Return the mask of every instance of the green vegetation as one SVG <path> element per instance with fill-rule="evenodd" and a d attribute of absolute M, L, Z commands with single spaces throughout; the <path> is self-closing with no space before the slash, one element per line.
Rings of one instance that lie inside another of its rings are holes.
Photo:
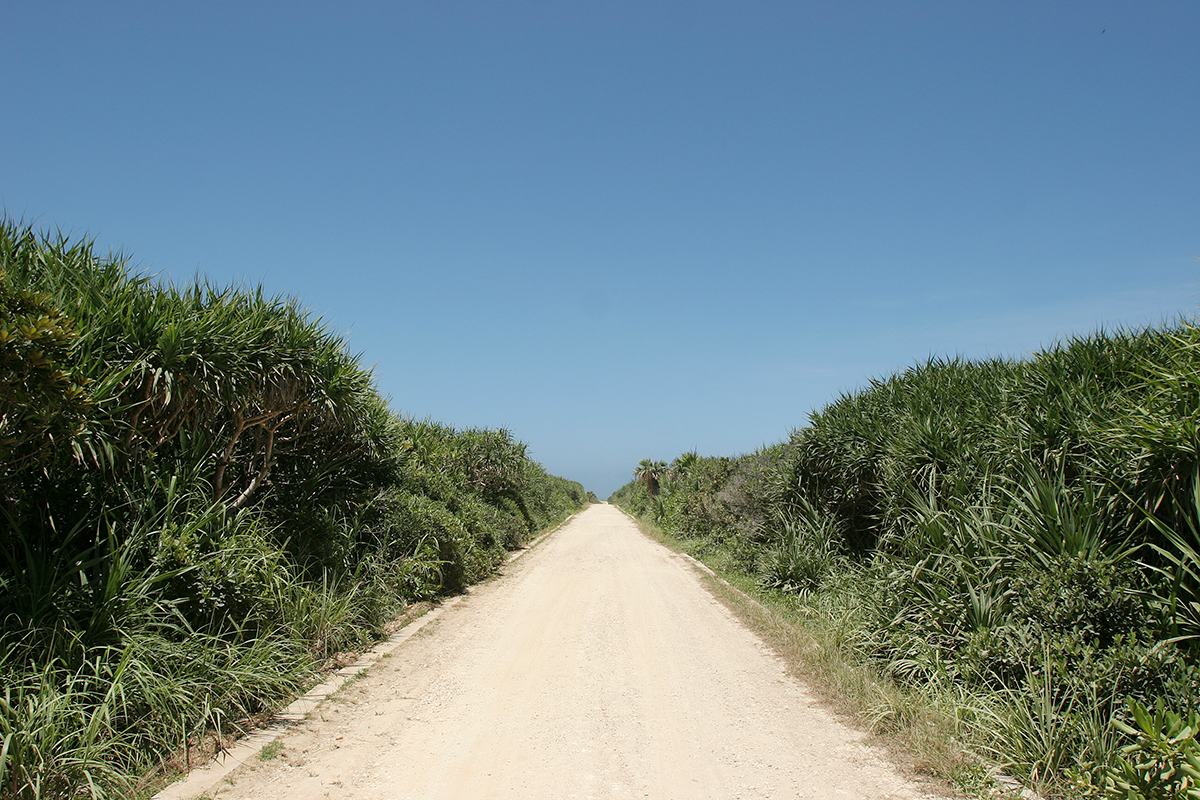
<path fill-rule="evenodd" d="M 343 341 L 289 299 L 198 280 L 186 286 L 165 285 L 132 273 L 122 257 L 97 257 L 90 242 L 50 237 L 5 220 L 0 225 L 0 743 L 0 798 L 125 797 L 138 795 L 144 778 L 176 758 L 186 761 L 206 736 L 237 729 L 296 695 L 337 652 L 366 645 L 408 603 L 456 591 L 491 574 L 510 551 L 588 502 L 582 486 L 547 474 L 505 430 L 459 430 L 393 415 Z"/>
<path fill-rule="evenodd" d="M 1200 743 L 1196 740 L 1200 730 L 1200 716 L 1194 708 L 1185 720 L 1177 714 L 1163 708 L 1161 702 L 1152 712 L 1130 698 L 1129 705 L 1136 727 L 1120 721 L 1114 723 L 1122 732 L 1135 737 L 1134 743 L 1125 746 L 1116 757 L 1114 768 L 1110 769 L 1106 787 L 1112 795 L 1131 800 L 1143 800 L 1147 798 L 1169 798 L 1173 800 L 1191 800 L 1200 794 Z"/>
<path fill-rule="evenodd" d="M 277 758 L 283 751 L 282 743 L 276 740 L 264 746 L 258 755 L 259 761 L 268 761 Z"/>
<path fill-rule="evenodd" d="M 666 462 L 643 459 L 634 471 L 634 477 L 643 483 L 648 497 L 655 500 L 659 495 L 660 481 L 666 472 L 667 467 Z"/>
<path fill-rule="evenodd" d="M 931 360 L 831 402 L 785 442 L 736 459 L 680 455 L 650 490 L 642 469 L 611 500 L 656 523 L 695 553 L 758 585 L 760 592 L 794 608 L 820 639 L 894 683 L 912 700 L 953 719 L 953 734 L 982 755 L 1048 796 L 1198 797 L 1192 776 L 1195 726 L 1187 726 L 1200 695 L 1200 327 L 1188 322 L 1163 328 L 1099 333 L 1063 343 L 1023 361 Z M 860 711 L 879 728 L 896 724 L 896 714 L 861 703 Z"/>

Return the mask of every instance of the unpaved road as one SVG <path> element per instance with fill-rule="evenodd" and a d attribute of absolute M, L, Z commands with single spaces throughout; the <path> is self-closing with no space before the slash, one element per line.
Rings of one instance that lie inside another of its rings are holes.
<path fill-rule="evenodd" d="M 280 754 L 239 770 L 217 798 L 371 800 L 521 798 L 676 798 L 929 798 L 927 790 L 905 779 L 862 741 L 864 735 L 839 723 L 726 608 L 710 596 L 687 561 L 645 538 L 615 507 L 596 504 L 506 570 L 506 576 L 480 587 L 282 737 Z"/>

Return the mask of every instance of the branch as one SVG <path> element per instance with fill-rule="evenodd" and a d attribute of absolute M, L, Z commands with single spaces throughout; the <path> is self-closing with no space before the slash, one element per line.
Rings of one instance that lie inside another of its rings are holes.
<path fill-rule="evenodd" d="M 274 465 L 272 459 L 275 431 L 278 426 L 267 429 L 267 437 L 266 450 L 261 468 L 250 484 L 231 504 L 232 508 L 239 509 L 246 503 L 249 498 L 259 487 Z"/>

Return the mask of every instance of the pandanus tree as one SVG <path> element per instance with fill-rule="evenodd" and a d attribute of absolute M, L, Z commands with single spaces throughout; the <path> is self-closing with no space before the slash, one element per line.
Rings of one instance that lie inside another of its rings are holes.
<path fill-rule="evenodd" d="M 121 475 L 153 459 L 165 466 L 204 473 L 214 500 L 242 508 L 269 483 L 304 474 L 314 490 L 313 475 L 327 475 L 365 453 L 382 435 L 382 417 L 369 375 L 340 339 L 288 298 L 274 298 L 240 287 L 217 287 L 200 278 L 181 288 L 131 273 L 123 257 L 97 258 L 90 243 L 39 237 L 30 230 L 6 224 L 0 238 L 3 265 L 14 286 L 36 293 L 45 305 L 70 318 L 59 327 L 70 332 L 69 364 L 80 372 L 78 382 L 87 386 L 91 424 L 75 446 L 82 456 Z M 288 462 L 304 462 L 303 470 Z"/>
<path fill-rule="evenodd" d="M 70 366 L 69 353 L 77 334 L 71 321 L 49 302 L 46 296 L 10 286 L 6 272 L 0 268 L 0 498 L 4 495 L 3 486 L 26 469 L 45 466 L 54 457 L 69 454 L 72 441 L 82 430 L 90 405 L 82 377 Z"/>
<path fill-rule="evenodd" d="M 694 450 L 682 454 L 673 461 L 670 468 L 670 474 L 673 479 L 680 479 L 689 475 L 695 470 L 696 466 L 700 459 L 697 452 Z"/>
<path fill-rule="evenodd" d="M 122 368 L 124 376 L 108 398 L 124 453 L 141 456 L 165 450 L 186 461 L 206 462 L 213 498 L 236 508 L 244 506 L 288 460 L 302 459 L 309 467 L 336 466 L 370 443 L 357 435 L 370 411 L 371 379 L 335 336 L 307 316 L 291 301 L 198 283 L 181 291 L 169 287 L 157 292 L 138 309 L 144 314 L 121 347 L 102 341 L 88 342 L 105 352 L 102 362 Z"/>
<path fill-rule="evenodd" d="M 439 498 L 452 498 L 467 490 L 494 507 L 519 516 L 526 527 L 532 530 L 538 526 L 526 501 L 532 463 L 527 454 L 526 445 L 515 440 L 509 430 L 472 428 L 460 431 L 441 423 L 408 419 L 400 423 L 399 448 L 404 455 L 401 471 L 404 475 L 402 481 L 423 492 Z"/>

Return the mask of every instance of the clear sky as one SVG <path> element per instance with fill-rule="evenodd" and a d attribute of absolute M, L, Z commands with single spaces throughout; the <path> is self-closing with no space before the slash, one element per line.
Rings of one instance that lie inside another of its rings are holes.
<path fill-rule="evenodd" d="M 934 355 L 1021 355 L 1074 333 L 1169 320 L 1195 311 L 1200 278 L 1200 2 L 567 2 L 73 2 L 0 0 L 0 202 L 8 216 L 93 237 L 101 251 L 123 249 L 142 270 L 183 281 L 199 271 L 221 282 L 244 280 L 293 296 L 349 338 L 398 412 L 456 425 L 508 427 L 546 467 L 607 497 L 643 457 L 668 460 L 685 451 L 734 456 L 780 440 L 837 395 Z"/>

